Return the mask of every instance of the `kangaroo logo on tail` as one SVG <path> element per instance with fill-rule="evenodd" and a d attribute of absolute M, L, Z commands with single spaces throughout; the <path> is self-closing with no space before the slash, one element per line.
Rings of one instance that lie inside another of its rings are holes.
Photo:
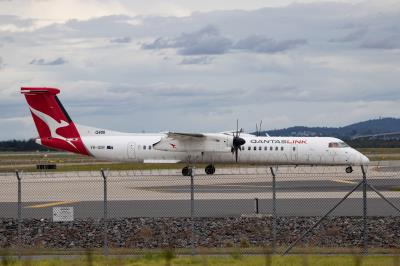
<path fill-rule="evenodd" d="M 89 153 L 83 142 L 81 137 L 74 123 L 71 119 L 58 98 L 57 95 L 60 91 L 55 88 L 48 88 L 44 87 L 40 88 L 23 87 L 20 92 L 25 96 L 35 124 L 39 134 L 39 139 L 35 142 L 49 147 L 81 154 L 85 155 L 89 155 Z"/>
<path fill-rule="evenodd" d="M 57 121 L 50 116 L 33 108 L 29 105 L 30 110 L 45 123 L 49 128 L 50 132 L 50 136 L 53 138 L 59 139 L 65 141 L 75 148 L 76 150 L 77 148 L 71 141 L 71 140 L 66 138 L 62 136 L 57 133 L 57 129 L 69 126 L 70 124 L 63 120 L 60 122 Z"/>

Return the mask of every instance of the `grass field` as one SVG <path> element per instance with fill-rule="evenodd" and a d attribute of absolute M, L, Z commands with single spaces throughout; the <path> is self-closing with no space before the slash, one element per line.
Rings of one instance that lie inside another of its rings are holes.
<path fill-rule="evenodd" d="M 123 257 L 115 257 L 107 258 L 103 257 L 89 256 L 67 259 L 46 259 L 42 260 L 36 259 L 31 260 L 27 259 L 20 261 L 3 257 L 2 265 L 17 266 L 21 265 L 40 266 L 76 266 L 80 265 L 97 266 L 161 266 L 168 265 L 172 266 L 177 265 L 220 266 L 301 266 L 366 266 L 396 266 L 400 265 L 400 261 L 398 256 L 370 256 L 366 257 L 356 256 L 267 256 L 243 256 L 239 254 L 233 254 L 225 256 L 180 256 L 176 257 L 172 254 L 165 253 L 156 255 L 150 253 L 140 257 L 125 258 Z"/>
<path fill-rule="evenodd" d="M 400 148 L 360 148 L 359 151 L 367 155 L 374 155 L 387 154 L 395 154 L 399 155 L 400 153 Z"/>
<path fill-rule="evenodd" d="M 91 157 L 62 152 L 0 152 L 0 172 L 8 172 L 16 170 L 32 171 L 36 171 L 36 164 L 44 164 L 48 163 L 57 165 L 57 171 L 97 171 L 102 168 L 104 169 L 117 170 L 140 170 L 163 169 L 179 169 L 185 166 L 182 164 L 151 164 L 129 163 L 114 163 L 97 160 Z M 371 161 L 396 160 L 400 160 L 400 148 L 364 148 L 358 150 L 370 158 Z M 217 167 L 237 167 L 237 165 L 225 164 L 218 164 Z M 206 165 L 199 165 L 197 166 L 202 168 Z"/>

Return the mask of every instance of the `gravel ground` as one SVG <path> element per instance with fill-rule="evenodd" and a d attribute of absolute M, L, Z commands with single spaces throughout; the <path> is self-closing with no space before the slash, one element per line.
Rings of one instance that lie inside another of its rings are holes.
<path fill-rule="evenodd" d="M 181 248 L 190 247 L 192 234 L 191 227 L 192 222 L 190 218 L 128 218 L 124 219 L 109 219 L 107 225 L 108 239 L 110 247 L 141 248 Z M 242 218 L 195 218 L 194 238 L 196 247 L 244 247 L 270 245 L 272 240 L 271 226 L 273 220 L 269 217 L 240 217 Z M 103 242 L 103 225 L 102 220 L 88 219 L 71 222 L 56 223 L 46 219 L 24 219 L 22 225 L 22 239 L 24 247 L 63 248 L 94 248 L 101 247 Z M 362 217 L 330 217 L 319 226 L 303 245 L 323 247 L 359 247 L 362 243 Z M 370 217 L 368 221 L 369 246 L 389 248 L 400 247 L 400 217 Z M 279 217 L 277 221 L 277 245 L 286 245 L 296 239 L 316 221 L 319 217 Z M 17 221 L 13 219 L 0 219 L 0 247 L 15 247 L 17 243 Z"/>

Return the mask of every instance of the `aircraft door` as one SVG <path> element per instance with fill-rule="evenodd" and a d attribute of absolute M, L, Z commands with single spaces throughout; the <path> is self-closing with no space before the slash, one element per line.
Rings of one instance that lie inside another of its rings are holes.
<path fill-rule="evenodd" d="M 130 142 L 129 144 L 128 142 L 127 151 L 128 159 L 135 159 L 136 157 L 136 147 L 135 142 Z"/>

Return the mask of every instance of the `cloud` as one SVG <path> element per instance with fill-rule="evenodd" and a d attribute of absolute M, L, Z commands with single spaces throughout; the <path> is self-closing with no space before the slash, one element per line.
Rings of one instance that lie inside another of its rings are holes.
<path fill-rule="evenodd" d="M 308 42 L 304 39 L 297 39 L 289 40 L 277 41 L 273 39 L 258 35 L 254 35 L 238 41 L 233 47 L 233 48 L 241 50 L 246 50 L 259 53 L 273 53 L 282 52 L 296 47 L 300 45 L 304 45 Z"/>
<path fill-rule="evenodd" d="M 25 19 L 19 17 L 14 15 L 0 15 L 0 32 L 14 32 L 33 31 L 35 28 L 35 24 L 36 20 L 31 18 Z"/>
<path fill-rule="evenodd" d="M 30 16 L 20 10 L 11 13 L 2 9 L 3 14 L 19 14 L 0 18 L 0 39 L 3 64 L 0 82 L 0 117 L 23 117 L 29 115 L 29 109 L 17 89 L 22 86 L 52 86 L 61 88 L 60 98 L 72 117 L 79 123 L 131 132 L 150 131 L 156 132 L 168 129 L 215 132 L 230 129 L 237 116 L 246 128 L 247 121 L 253 131 L 255 121 L 271 119 L 268 127 L 286 127 L 294 124 L 337 125 L 377 116 L 397 116 L 400 102 L 398 37 L 400 28 L 400 8 L 381 5 L 386 11 L 367 8 L 363 0 L 353 4 L 317 2 L 301 3 L 275 8 L 249 8 L 245 10 L 215 10 L 215 3 L 209 4 L 211 12 L 195 12 L 182 17 L 165 16 L 111 11 L 96 13 L 82 9 L 75 17 L 72 7 L 70 14 L 58 20 L 53 12 L 42 13 L 47 1 L 41 1 L 40 10 Z M 27 137 L 36 135 L 34 125 L 30 132 L 14 121 L 0 132 L 0 139 L 7 139 L 17 133 Z M 358 102 L 363 102 L 367 107 L 354 112 Z M 27 9 L 26 5 L 15 3 L 15 8 Z M 226 2 L 221 2 L 221 6 L 234 7 Z M 51 66 L 62 63 L 62 70 Z M 66 63 L 73 56 L 73 63 Z"/>
<path fill-rule="evenodd" d="M 213 58 L 206 56 L 201 56 L 199 57 L 187 57 L 183 58 L 183 59 L 180 64 L 185 65 L 192 65 L 201 64 L 199 65 L 210 64 L 212 62 Z"/>
<path fill-rule="evenodd" d="M 15 41 L 13 37 L 9 36 L 2 36 L 0 39 L 2 42 L 9 43 L 13 43 Z"/>
<path fill-rule="evenodd" d="M 232 41 L 228 38 L 221 35 L 218 29 L 214 26 L 207 26 L 197 31 L 190 33 L 182 33 L 179 37 L 175 38 L 158 38 L 151 43 L 141 45 L 143 49 L 155 49 L 174 48 L 178 49 L 178 53 L 182 55 L 203 55 L 222 54 L 228 51 L 232 45 Z"/>
<path fill-rule="evenodd" d="M 44 65 L 49 66 L 62 65 L 66 63 L 67 63 L 67 61 L 61 57 L 56 58 L 58 59 L 48 61 L 42 58 L 38 59 L 36 59 L 36 58 L 31 61 L 30 64 L 35 65 Z"/>
<path fill-rule="evenodd" d="M 330 42 L 352 42 L 357 41 L 361 39 L 368 33 L 368 30 L 365 28 L 361 28 L 363 29 L 358 29 L 354 31 L 353 31 L 346 35 L 342 37 L 334 38 L 330 39 Z"/>
<path fill-rule="evenodd" d="M 168 38 L 160 37 L 150 43 L 141 45 L 143 49 L 155 49 L 176 48 L 179 54 L 184 55 L 202 55 L 223 54 L 228 52 L 233 49 L 261 53 L 276 53 L 285 51 L 307 43 L 306 39 L 291 39 L 279 41 L 259 35 L 253 35 L 240 40 L 235 43 L 234 41 L 221 35 L 220 31 L 214 26 L 208 26 L 195 32 L 182 34 L 176 38 Z M 189 62 L 192 60 L 186 60 Z"/>
<path fill-rule="evenodd" d="M 14 117 L 0 118 L 0 122 L 5 123 L 17 123 L 21 124 L 25 126 L 29 126 L 33 124 L 32 118 L 29 116 L 25 116 L 21 117 Z"/>
<path fill-rule="evenodd" d="M 129 37 L 123 37 L 119 38 L 115 38 L 110 40 L 111 43 L 129 43 L 131 42 L 131 38 Z"/>
<path fill-rule="evenodd" d="M 0 25 L 14 25 L 20 27 L 25 27 L 32 26 L 35 20 L 30 18 L 26 19 L 21 18 L 17 16 L 11 15 L 0 15 Z"/>
<path fill-rule="evenodd" d="M 395 49 L 400 49 L 400 35 L 392 35 L 382 38 L 369 38 L 363 41 L 360 46 L 361 48 L 376 49 L 390 49 L 388 50 Z"/>

